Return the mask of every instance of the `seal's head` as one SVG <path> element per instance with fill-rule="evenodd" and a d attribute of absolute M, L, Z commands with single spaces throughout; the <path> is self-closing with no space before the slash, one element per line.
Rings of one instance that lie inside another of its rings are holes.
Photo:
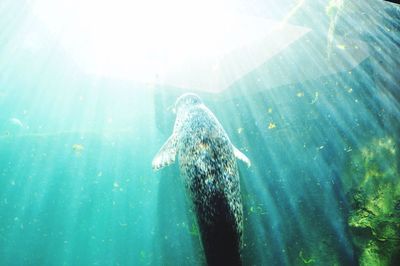
<path fill-rule="evenodd" d="M 186 93 L 182 95 L 176 100 L 174 110 L 176 113 L 185 108 L 191 107 L 195 105 L 202 104 L 202 101 L 199 96 L 193 93 Z"/>

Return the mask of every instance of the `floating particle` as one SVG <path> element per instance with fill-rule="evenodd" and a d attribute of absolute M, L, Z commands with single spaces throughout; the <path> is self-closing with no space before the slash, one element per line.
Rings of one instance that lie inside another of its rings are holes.
<path fill-rule="evenodd" d="M 268 108 L 267 111 L 268 113 L 272 113 L 272 108 Z"/>
<path fill-rule="evenodd" d="M 345 50 L 346 48 L 347 47 L 343 44 L 337 44 L 336 47 L 341 50 Z"/>
<path fill-rule="evenodd" d="M 319 94 L 320 93 L 316 92 L 315 91 L 314 98 L 311 103 L 311 104 L 315 104 L 313 103 L 317 102 L 319 95 Z"/>
<path fill-rule="evenodd" d="M 250 212 L 255 214 L 258 215 L 263 215 L 267 213 L 263 210 L 262 205 L 257 205 L 259 206 L 251 206 L 250 208 Z"/>
<path fill-rule="evenodd" d="M 116 180 L 113 184 L 114 189 L 115 188 L 119 188 L 120 186 L 118 182 Z"/>
<path fill-rule="evenodd" d="M 299 92 L 295 95 L 300 98 L 300 97 L 304 97 L 304 92 L 302 91 L 303 92 Z"/>
<path fill-rule="evenodd" d="M 18 127 L 23 128 L 24 126 L 24 125 L 21 121 L 20 119 L 13 117 L 14 118 L 10 118 L 9 121 L 10 123 Z"/>
<path fill-rule="evenodd" d="M 299 257 L 303 262 L 305 264 L 311 264 L 315 262 L 315 259 L 311 257 L 310 258 L 306 258 L 303 254 L 303 253 L 302 249 L 299 253 Z"/>
<path fill-rule="evenodd" d="M 343 151 L 347 152 L 347 153 L 352 151 L 352 147 L 347 147 L 343 149 L 345 150 Z"/>
<path fill-rule="evenodd" d="M 352 87 L 351 89 L 350 87 L 347 91 L 348 93 L 352 93 L 353 91 Z"/>
<path fill-rule="evenodd" d="M 242 133 L 244 129 L 241 127 L 237 129 L 238 134 L 241 134 Z"/>
<path fill-rule="evenodd" d="M 73 152 L 77 155 L 81 155 L 84 150 L 84 145 L 82 144 L 73 144 L 72 147 Z"/>
<path fill-rule="evenodd" d="M 268 129 L 271 129 L 276 128 L 276 124 L 274 122 L 270 122 L 268 126 Z"/>

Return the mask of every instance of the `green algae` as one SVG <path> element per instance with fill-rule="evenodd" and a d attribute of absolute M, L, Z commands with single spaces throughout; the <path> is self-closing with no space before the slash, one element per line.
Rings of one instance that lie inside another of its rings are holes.
<path fill-rule="evenodd" d="M 353 242 L 359 253 L 359 264 L 367 266 L 372 265 L 393 265 L 395 260 L 399 258 L 400 248 L 400 177 L 398 166 L 399 159 L 397 143 L 390 137 L 374 139 L 371 142 L 354 153 L 350 160 L 350 165 L 348 174 L 345 179 L 344 183 L 352 209 L 348 218 L 348 222 L 353 238 Z"/>

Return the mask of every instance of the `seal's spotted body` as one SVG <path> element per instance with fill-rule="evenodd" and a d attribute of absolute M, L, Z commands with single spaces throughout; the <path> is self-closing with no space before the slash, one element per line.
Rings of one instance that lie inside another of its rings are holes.
<path fill-rule="evenodd" d="M 249 163 L 248 159 L 233 146 L 222 126 L 213 114 L 201 101 L 199 97 L 193 94 L 185 94 L 178 99 L 176 105 L 177 117 L 172 135 L 153 160 L 153 168 L 158 169 L 173 162 L 177 153 L 182 177 L 193 202 L 196 213 L 208 265 L 240 265 L 240 249 L 242 240 L 243 220 L 243 210 L 240 193 L 239 176 L 235 156 Z"/>

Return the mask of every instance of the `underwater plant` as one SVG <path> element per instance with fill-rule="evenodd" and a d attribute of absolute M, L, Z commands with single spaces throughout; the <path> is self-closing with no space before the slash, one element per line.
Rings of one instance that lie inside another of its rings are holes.
<path fill-rule="evenodd" d="M 386 137 L 372 140 L 369 144 L 356 151 L 350 159 L 350 165 L 348 174 L 345 179 L 344 183 L 347 193 L 348 199 L 352 208 L 349 215 L 348 222 L 356 249 L 359 251 L 359 265 L 393 265 L 400 257 L 400 182 L 398 146 L 393 138 Z"/>

